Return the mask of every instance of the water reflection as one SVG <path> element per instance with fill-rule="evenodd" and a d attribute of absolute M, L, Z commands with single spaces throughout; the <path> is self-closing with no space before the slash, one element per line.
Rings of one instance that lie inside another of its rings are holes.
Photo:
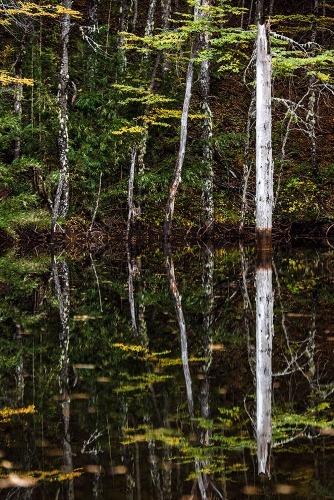
<path fill-rule="evenodd" d="M 270 474 L 270 453 L 272 441 L 272 356 L 273 328 L 273 304 L 272 271 L 272 255 L 271 250 L 265 249 L 259 249 L 257 254 L 256 277 L 256 416 L 258 468 L 259 474 Z"/>
<path fill-rule="evenodd" d="M 39 498 L 120 500 L 156 498 L 160 500 L 174 500 L 193 495 L 201 499 L 237 499 L 245 495 L 264 498 L 285 494 L 290 498 L 329 497 L 334 486 L 333 464 L 334 336 L 334 253 L 325 249 L 300 249 L 276 250 L 265 262 L 257 260 L 254 248 L 248 247 L 215 249 L 209 245 L 201 249 L 169 247 L 138 255 L 134 247 L 122 254 L 82 255 L 79 260 L 52 257 L 52 271 L 54 287 L 50 287 L 50 256 L 18 258 L 11 255 L 0 260 L 0 291 L 2 302 L 0 360 L 1 417 L 0 450 L 1 457 L 0 498 L 23 498 L 23 491 L 14 490 L 14 485 L 26 485 L 26 497 Z M 272 288 L 275 292 L 275 316 L 272 322 L 273 298 Z M 273 478 L 258 476 L 259 471 Z M 271 344 L 274 324 L 275 336 Z"/>
<path fill-rule="evenodd" d="M 69 269 L 65 260 L 57 261 L 54 253 L 52 253 L 52 269 L 55 289 L 59 307 L 60 326 L 59 329 L 60 355 L 60 372 L 59 376 L 60 392 L 60 398 L 62 421 L 63 427 L 62 431 L 63 435 L 62 439 L 63 451 L 63 472 L 65 479 L 61 484 L 64 490 L 63 495 L 66 500 L 74 500 L 73 466 L 71 440 L 70 431 L 70 401 L 69 378 L 69 326 L 70 304 Z"/>

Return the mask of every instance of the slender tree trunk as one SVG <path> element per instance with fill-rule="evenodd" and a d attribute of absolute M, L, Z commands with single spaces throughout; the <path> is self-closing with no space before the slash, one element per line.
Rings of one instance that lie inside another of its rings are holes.
<path fill-rule="evenodd" d="M 143 125 L 144 129 L 141 135 L 141 138 L 138 147 L 138 196 L 137 215 L 141 217 L 142 211 L 142 204 L 144 200 L 143 198 L 142 179 L 145 172 L 145 156 L 147 147 L 148 133 L 149 128 L 146 119 L 149 113 L 151 105 L 146 105 L 145 108 L 143 120 Z M 159 51 L 156 58 L 151 77 L 150 85 L 148 90 L 152 94 L 154 89 L 156 79 L 157 71 L 160 63 L 161 57 L 161 51 Z"/>
<path fill-rule="evenodd" d="M 150 0 L 149 5 L 149 7 L 147 19 L 145 30 L 145 36 L 151 36 L 153 35 L 154 25 L 154 15 L 155 11 L 156 3 L 157 0 Z"/>
<path fill-rule="evenodd" d="M 248 210 L 247 196 L 248 182 L 252 166 L 252 164 L 249 159 L 250 140 L 252 124 L 252 119 L 255 114 L 255 94 L 253 94 L 249 107 L 248 111 L 248 115 L 246 129 L 246 139 L 244 151 L 244 157 L 243 180 L 243 190 L 241 210 L 241 218 L 239 228 L 239 232 L 242 233 L 244 228 L 246 216 L 247 208 Z"/>
<path fill-rule="evenodd" d="M 69 173 L 68 150 L 67 104 L 68 96 L 69 68 L 68 47 L 70 27 L 70 14 L 63 14 L 60 18 L 61 33 L 60 37 L 62 54 L 61 61 L 59 91 L 59 125 L 58 140 L 60 168 L 58 184 L 55 198 L 53 206 L 52 221 L 52 237 L 58 217 L 66 218 L 69 208 Z M 72 7 L 72 0 L 63 0 L 61 4 L 64 8 L 69 9 Z"/>
<path fill-rule="evenodd" d="M 18 119 L 19 125 L 21 125 L 22 109 L 23 90 L 23 86 L 20 82 L 15 86 L 14 97 L 14 112 Z M 22 78 L 22 68 L 23 58 L 25 51 L 25 47 L 26 37 L 27 31 L 25 31 L 21 43 L 20 51 L 17 58 L 15 65 L 15 76 L 18 80 Z M 21 147 L 21 138 L 19 133 L 18 135 L 14 140 L 14 152 L 13 159 L 16 160 L 20 157 Z"/>
<path fill-rule="evenodd" d="M 271 75 L 272 69 L 270 43 L 270 27 L 269 23 L 264 24 L 261 18 L 258 23 L 257 51 L 256 72 L 256 235 L 258 245 L 262 247 L 271 247 L 272 220 L 273 196 L 273 171 L 271 133 Z"/>
<path fill-rule="evenodd" d="M 132 28 L 132 32 L 135 33 L 137 20 L 138 16 L 138 0 L 133 0 L 133 13 Z"/>
<path fill-rule="evenodd" d="M 272 385 L 272 348 L 273 326 L 273 302 L 271 250 L 258 249 L 258 257 L 256 273 L 256 391 L 257 413 L 257 440 L 258 470 L 259 474 L 270 473 L 270 465 L 269 461 L 272 438 L 271 405 Z"/>
<path fill-rule="evenodd" d="M 88 11 L 88 30 L 87 28 L 88 36 L 92 39 L 92 43 L 94 42 L 95 34 L 98 28 L 98 0 L 89 0 Z M 90 45 L 89 52 L 87 60 L 88 87 L 90 91 L 93 91 L 95 87 L 96 59 L 97 61 L 96 56 L 94 51 Z"/>
<path fill-rule="evenodd" d="M 131 227 L 131 222 L 133 221 L 135 209 L 133 199 L 134 176 L 135 174 L 135 166 L 137 155 L 138 147 L 136 144 L 132 149 L 130 171 L 128 187 L 128 218 L 126 235 L 126 239 L 128 241 Z"/>
<path fill-rule="evenodd" d="M 126 53 L 124 49 L 124 37 L 123 33 L 128 31 L 128 24 L 129 18 L 130 4 L 129 0 L 121 0 L 120 19 L 120 30 L 119 28 L 120 33 L 118 41 L 118 49 L 122 56 L 122 61 L 120 65 L 120 71 L 124 71 L 126 67 L 127 61 L 126 57 Z"/>
<path fill-rule="evenodd" d="M 213 189 L 212 146 L 211 148 L 212 130 L 212 113 L 209 105 L 210 85 L 210 67 L 209 60 L 206 59 L 201 62 L 200 71 L 200 82 L 201 108 L 202 114 L 206 116 L 202 120 L 202 140 L 203 144 L 202 155 L 204 167 L 203 184 L 202 198 L 203 202 L 203 227 L 205 235 L 210 238 L 214 229 L 214 212 Z M 201 50 L 208 50 L 210 46 L 209 33 L 200 33 L 200 46 Z M 199 10 L 199 17 L 205 18 L 209 17 L 207 11 L 203 10 Z M 201 6 L 206 7 L 210 6 L 212 0 L 201 0 Z"/>
<path fill-rule="evenodd" d="M 162 29 L 165 30 L 169 30 L 170 28 L 170 19 L 169 21 L 171 14 L 171 0 L 161 0 L 162 14 Z M 166 52 L 164 50 L 163 57 L 162 71 L 164 79 L 169 69 L 170 65 L 169 60 L 169 58 Z"/>
<path fill-rule="evenodd" d="M 194 59 L 196 52 L 196 41 L 193 41 L 191 51 L 186 77 L 186 87 L 181 120 L 181 125 L 180 140 L 178 156 L 174 171 L 173 179 L 170 184 L 164 224 L 164 236 L 167 241 L 171 235 L 172 222 L 174 211 L 176 193 L 181 180 L 181 176 L 185 153 L 188 129 L 188 118 L 192 87 L 194 67 Z"/>
<path fill-rule="evenodd" d="M 308 133 L 309 135 L 311 150 L 311 160 L 312 170 L 315 177 L 319 177 L 319 169 L 317 161 L 317 145 L 315 128 L 316 126 L 316 119 L 315 104 L 316 100 L 314 87 L 316 80 L 316 76 L 312 75 L 309 82 L 310 95 L 308 103 L 308 111 L 306 119 Z M 311 40 L 312 44 L 315 44 L 317 35 L 317 19 L 319 12 L 319 0 L 314 0 L 313 9 L 313 13 L 315 17 L 314 21 L 312 23 L 312 27 Z M 312 56 L 315 56 L 316 53 L 313 47 Z"/>

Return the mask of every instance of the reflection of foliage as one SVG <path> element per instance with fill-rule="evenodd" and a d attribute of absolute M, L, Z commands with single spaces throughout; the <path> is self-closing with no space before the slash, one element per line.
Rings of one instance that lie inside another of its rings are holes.
<path fill-rule="evenodd" d="M 13 416 L 32 414 L 36 412 L 35 405 L 31 405 L 27 407 L 12 409 L 14 408 L 3 408 L 0 412 L 0 416 L 1 420 L 0 423 L 8 422 Z"/>

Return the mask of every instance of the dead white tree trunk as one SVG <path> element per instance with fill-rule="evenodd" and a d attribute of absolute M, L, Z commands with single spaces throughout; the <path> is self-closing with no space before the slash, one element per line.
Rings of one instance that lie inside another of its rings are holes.
<path fill-rule="evenodd" d="M 272 349 L 273 327 L 273 305 L 272 274 L 271 251 L 259 251 L 256 274 L 256 389 L 257 423 L 257 444 L 258 466 L 258 474 L 270 474 L 270 464 L 269 462 L 272 437 L 271 403 L 272 389 Z"/>
<path fill-rule="evenodd" d="M 271 246 L 272 219 L 273 199 L 273 174 L 271 118 L 271 82 L 272 66 L 270 44 L 270 24 L 259 21 L 258 26 L 256 70 L 256 234 L 258 246 L 265 247 Z"/>
<path fill-rule="evenodd" d="M 181 124 L 180 139 L 178 157 L 176 163 L 172 180 L 170 184 L 164 224 L 164 235 L 165 239 L 169 239 L 171 235 L 172 222 L 174 211 L 176 193 L 181 180 L 181 176 L 185 154 L 188 129 L 188 118 L 192 87 L 194 67 L 194 59 L 196 52 L 196 41 L 193 41 L 191 50 L 190 59 L 188 65 L 186 77 L 186 87 L 181 118 Z"/>

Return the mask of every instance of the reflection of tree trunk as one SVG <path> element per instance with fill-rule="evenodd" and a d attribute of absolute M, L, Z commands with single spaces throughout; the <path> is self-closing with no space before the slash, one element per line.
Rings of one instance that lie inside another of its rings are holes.
<path fill-rule="evenodd" d="M 96 466 L 96 472 L 94 472 L 93 477 L 92 499 L 95 500 L 102 500 L 103 496 L 103 491 L 102 476 L 100 468 L 100 464 L 98 454 L 95 450 L 90 455 L 91 462 Z"/>
<path fill-rule="evenodd" d="M 171 245 L 168 242 L 164 247 L 169 285 L 170 291 L 173 299 L 180 332 L 181 346 L 181 355 L 185 380 L 189 413 L 191 418 L 194 419 L 194 406 L 192 390 L 192 385 L 190 372 L 188 355 L 187 336 L 185 321 L 181 304 L 181 297 L 178 291 L 175 276 Z"/>
<path fill-rule="evenodd" d="M 192 429 L 196 434 L 198 439 L 199 439 L 197 426 L 195 421 L 194 404 L 192 389 L 192 384 L 189 366 L 189 361 L 187 341 L 187 335 L 184 317 L 181 302 L 181 298 L 177 287 L 170 243 L 165 243 L 164 249 L 166 260 L 167 272 L 170 291 L 173 299 L 179 327 L 181 342 L 181 355 L 186 388 L 187 399 L 189 415 L 192 421 L 191 424 Z M 200 491 L 202 500 L 207 500 L 208 479 L 206 473 L 201 472 L 204 462 L 196 457 L 194 465 L 197 478 L 198 487 Z M 208 410 L 208 401 L 203 400 L 203 407 L 205 414 Z M 195 483 L 193 489 L 195 491 Z"/>
<path fill-rule="evenodd" d="M 126 246 L 128 266 L 128 285 L 129 301 L 131 317 L 132 330 L 134 335 L 138 334 L 136 319 L 135 306 L 134 293 L 134 289 L 133 278 L 136 273 L 136 266 L 132 261 L 128 244 Z"/>
<path fill-rule="evenodd" d="M 271 408 L 272 380 L 272 348 L 273 326 L 273 302 L 272 279 L 271 251 L 258 249 L 258 258 L 256 274 L 256 379 L 257 423 L 257 439 L 258 469 L 259 473 L 270 473 L 270 466 L 269 461 L 272 438 Z"/>
<path fill-rule="evenodd" d="M 52 253 L 52 264 L 54 283 L 59 306 L 60 321 L 59 338 L 61 351 L 60 368 L 60 397 L 63 427 L 63 473 L 68 474 L 73 473 L 73 467 L 71 441 L 69 430 L 70 418 L 70 403 L 68 366 L 69 362 L 68 349 L 69 351 L 69 310 L 70 306 L 69 271 L 66 261 L 57 262 L 54 253 Z M 63 482 L 64 494 L 65 500 L 74 500 L 74 488 L 73 479 L 67 479 Z"/>
<path fill-rule="evenodd" d="M 207 242 L 204 254 L 204 258 L 202 282 L 204 291 L 203 296 L 203 356 L 205 360 L 202 366 L 202 372 L 203 376 L 201 386 L 201 417 L 204 419 L 208 419 L 210 415 L 210 403 L 209 399 L 210 395 L 209 372 L 212 360 L 212 351 L 211 347 L 212 341 L 212 326 L 213 316 L 212 312 L 214 303 L 213 286 L 214 256 L 213 249 L 211 243 Z M 207 429 L 204 433 L 202 431 L 200 438 L 201 445 L 207 445 L 209 441 L 209 432 Z"/>

